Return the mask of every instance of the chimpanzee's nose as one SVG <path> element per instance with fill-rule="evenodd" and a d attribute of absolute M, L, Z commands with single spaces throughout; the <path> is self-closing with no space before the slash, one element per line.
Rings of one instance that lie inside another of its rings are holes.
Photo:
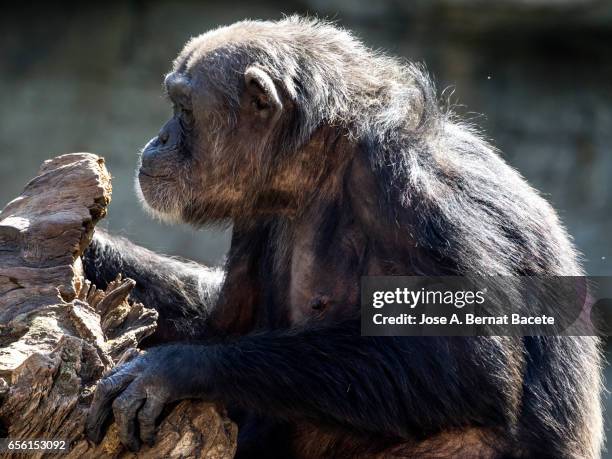
<path fill-rule="evenodd" d="M 165 144 L 168 142 L 170 135 L 167 129 L 163 128 L 162 129 L 158 135 L 158 140 L 162 143 L 160 144 Z"/>

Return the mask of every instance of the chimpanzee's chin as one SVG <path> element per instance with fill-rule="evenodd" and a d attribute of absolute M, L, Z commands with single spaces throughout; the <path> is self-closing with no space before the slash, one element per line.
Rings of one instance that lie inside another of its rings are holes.
<path fill-rule="evenodd" d="M 157 219 L 170 223 L 177 223 L 181 220 L 177 218 L 176 213 L 167 208 L 168 203 L 157 194 L 154 191 L 160 187 L 155 185 L 156 178 L 142 174 L 140 170 L 135 181 L 135 192 L 144 210 Z"/>

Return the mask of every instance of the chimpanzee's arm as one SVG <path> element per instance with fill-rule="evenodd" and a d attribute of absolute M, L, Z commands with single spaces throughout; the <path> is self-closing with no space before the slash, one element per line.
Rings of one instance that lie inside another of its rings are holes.
<path fill-rule="evenodd" d="M 519 406 L 521 388 L 522 360 L 519 339 L 490 337 L 360 337 L 357 322 L 330 327 L 305 329 L 301 331 L 281 331 L 243 337 L 231 343 L 208 345 L 174 345 L 152 349 L 149 354 L 129 363 L 101 383 L 97 390 L 88 425 L 89 436 L 95 438 L 114 398 L 113 409 L 122 440 L 130 447 L 136 448 L 135 427 L 138 418 L 141 439 L 152 442 L 155 420 L 166 402 L 178 399 L 194 397 L 221 401 L 228 405 L 245 407 L 280 419 L 307 420 L 341 426 L 359 431 L 408 438 L 448 428 L 482 425 L 510 428 Z"/>
<path fill-rule="evenodd" d="M 136 283 L 132 296 L 147 306 L 156 309 L 160 315 L 155 341 L 166 342 L 179 339 L 184 340 L 195 331 L 201 333 L 197 326 L 197 322 L 205 322 L 218 298 L 223 279 L 223 271 L 219 269 L 211 269 L 196 263 L 160 255 L 138 246 L 123 238 L 111 235 L 97 228 L 92 242 L 84 254 L 83 261 L 86 277 L 99 288 L 103 288 L 119 274 L 134 279 Z"/>
<path fill-rule="evenodd" d="M 512 416 L 510 410 L 520 395 L 522 358 L 520 348 L 508 338 L 462 337 L 360 337 L 357 322 L 329 328 L 307 329 L 300 332 L 282 332 L 246 337 L 232 344 L 211 346 L 204 355 L 198 347 L 188 347 L 185 351 L 193 361 L 202 363 L 201 381 L 205 396 L 232 405 L 237 404 L 284 419 L 307 418 L 324 424 L 330 421 L 360 430 L 404 437 L 442 427 L 463 426 L 475 423 L 492 426 L 506 424 Z"/>

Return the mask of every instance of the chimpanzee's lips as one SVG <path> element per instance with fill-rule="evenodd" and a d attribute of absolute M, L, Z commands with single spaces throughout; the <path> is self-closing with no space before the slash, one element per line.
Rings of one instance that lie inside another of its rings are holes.
<path fill-rule="evenodd" d="M 148 178 L 158 179 L 162 179 L 170 177 L 167 175 L 156 175 L 149 172 L 148 172 L 142 168 L 140 168 L 139 171 L 139 176 L 144 176 Z"/>

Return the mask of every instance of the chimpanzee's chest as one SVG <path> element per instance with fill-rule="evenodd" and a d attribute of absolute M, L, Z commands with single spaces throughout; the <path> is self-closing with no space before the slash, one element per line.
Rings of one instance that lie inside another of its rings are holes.
<path fill-rule="evenodd" d="M 359 308 L 360 277 L 364 274 L 364 257 L 366 238 L 353 223 L 340 216 L 336 221 L 327 222 L 320 219 L 314 219 L 308 224 L 302 225 L 297 231 L 293 240 L 289 266 L 290 272 L 287 296 L 289 300 L 289 319 L 292 324 L 299 324 L 308 321 L 335 321 L 348 316 Z M 326 218 L 335 218 L 332 214 Z"/>

